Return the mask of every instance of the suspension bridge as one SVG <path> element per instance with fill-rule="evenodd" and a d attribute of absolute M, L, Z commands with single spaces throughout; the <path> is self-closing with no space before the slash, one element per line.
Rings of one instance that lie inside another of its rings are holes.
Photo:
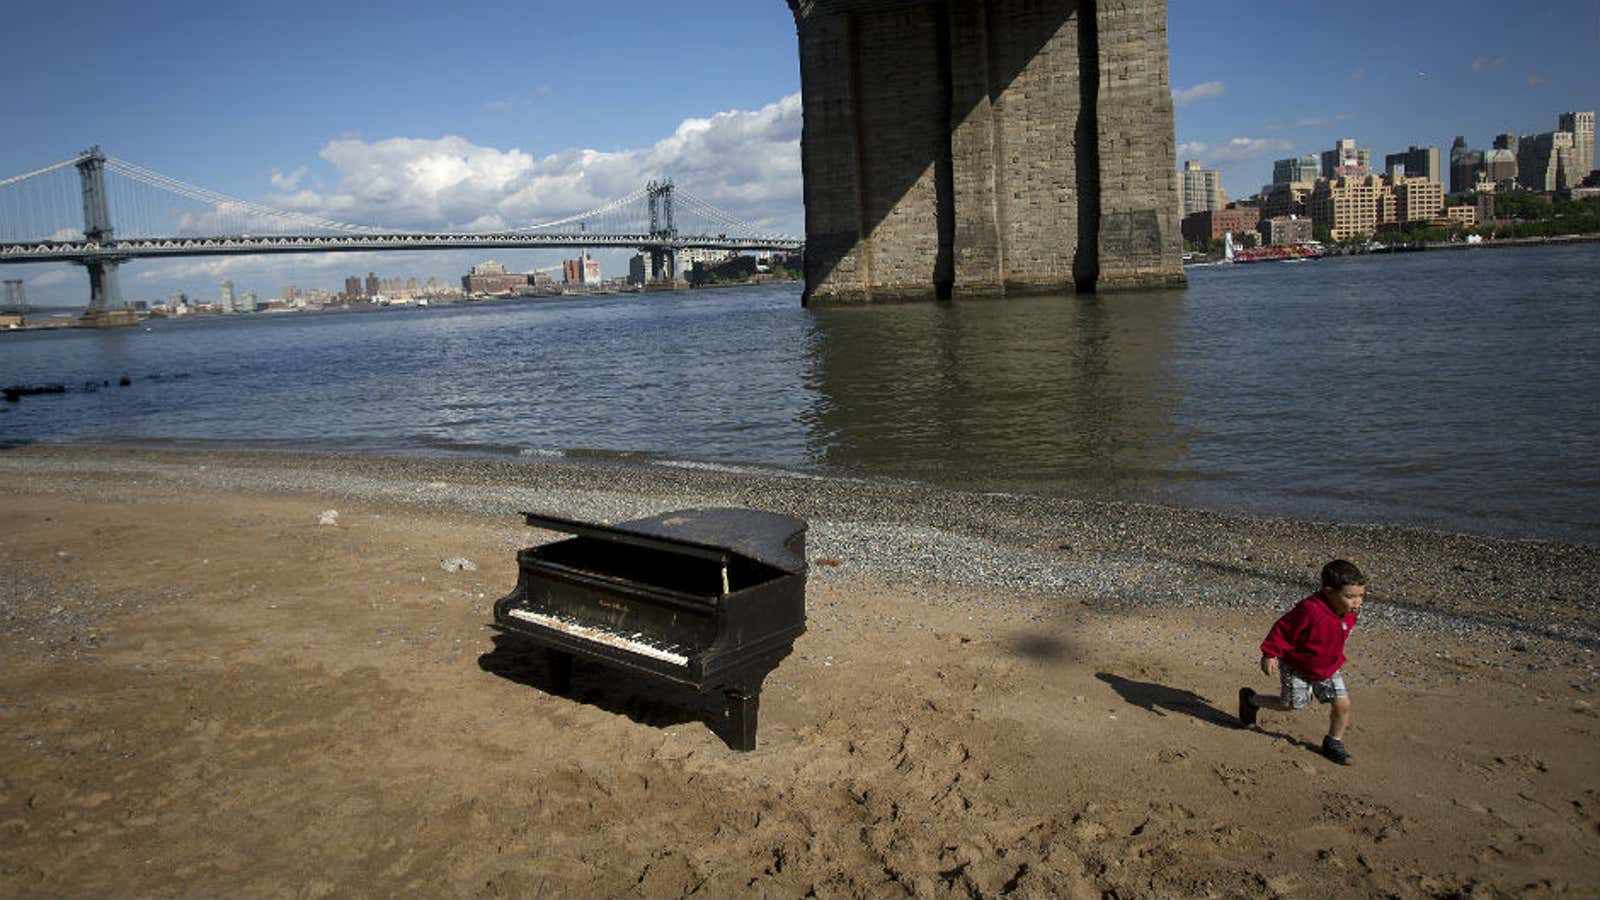
<path fill-rule="evenodd" d="M 594 208 L 552 220 L 507 228 L 421 230 L 335 221 L 309 212 L 283 209 L 218 193 L 107 155 L 96 146 L 68 160 L 0 180 L 0 264 L 71 263 L 85 266 L 90 282 L 89 319 L 123 306 L 115 272 L 122 263 L 146 259 L 263 254 L 486 249 L 633 248 L 647 256 L 652 279 L 677 275 L 677 253 L 682 250 L 797 251 L 804 240 L 755 226 L 674 185 L 670 179 L 658 180 Z"/>

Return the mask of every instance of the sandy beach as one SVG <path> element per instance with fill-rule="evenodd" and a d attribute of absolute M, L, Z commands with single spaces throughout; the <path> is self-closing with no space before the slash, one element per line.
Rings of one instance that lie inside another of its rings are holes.
<path fill-rule="evenodd" d="M 485 897 L 611 896 L 802 897 L 1588 897 L 1600 890 L 1600 755 L 1595 648 L 1600 645 L 1600 550 L 1393 528 L 1258 519 L 1163 507 L 948 492 L 924 487 L 725 470 L 510 461 L 31 446 L 0 451 L 0 896 Z M 520 509 L 610 522 L 690 506 L 747 506 L 808 519 L 808 631 L 764 686 L 758 749 L 736 754 L 706 726 L 706 701 L 579 665 L 573 698 L 549 694 L 540 657 L 490 630 L 491 604 L 515 584 L 515 550 L 552 538 L 523 526 Z M 1257 669 L 1259 641 L 1278 614 L 1315 588 L 1316 571 L 1333 556 L 1354 559 L 1372 579 L 1346 671 L 1353 698 L 1349 769 L 1317 754 L 1326 712 L 1263 716 L 1259 730 L 1240 729 L 1234 715 L 1238 687 L 1275 688 Z"/>

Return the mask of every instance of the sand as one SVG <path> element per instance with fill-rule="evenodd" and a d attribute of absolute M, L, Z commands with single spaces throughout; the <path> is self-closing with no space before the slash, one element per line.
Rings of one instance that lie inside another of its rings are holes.
<path fill-rule="evenodd" d="M 1593 896 L 1600 890 L 1600 779 L 1594 641 L 1600 568 L 1593 548 L 1234 518 L 1191 511 L 989 498 L 742 473 L 649 472 L 607 467 L 33 447 L 0 452 L 0 896 L 573 896 L 1062 897 Z M 572 699 L 547 693 L 541 658 L 489 630 L 490 604 L 515 583 L 514 551 L 539 539 L 511 511 L 522 500 L 617 517 L 686 505 L 738 503 L 806 515 L 812 522 L 811 567 L 807 632 L 764 687 L 758 749 L 736 754 L 707 728 L 708 703 L 580 664 Z M 1316 753 L 1326 713 L 1263 714 L 1260 729 L 1239 729 L 1233 715 L 1239 686 L 1273 687 L 1256 669 L 1258 643 L 1278 612 L 1311 590 L 1307 567 L 1354 546 L 1373 575 L 1367 610 L 1349 645 L 1354 767 L 1338 767 Z M 945 558 L 966 549 L 985 576 Z"/>

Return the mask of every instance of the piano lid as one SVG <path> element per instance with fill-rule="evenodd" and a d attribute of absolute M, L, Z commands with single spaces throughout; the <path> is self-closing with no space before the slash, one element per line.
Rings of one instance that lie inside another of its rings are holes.
<path fill-rule="evenodd" d="M 693 508 L 609 525 L 579 521 L 552 515 L 524 512 L 526 523 L 531 526 L 580 536 L 633 544 L 710 559 L 719 559 L 728 554 L 740 555 L 775 567 L 792 574 L 806 572 L 806 560 L 788 546 L 788 542 L 806 530 L 808 524 L 800 518 L 755 510 L 732 508 Z"/>

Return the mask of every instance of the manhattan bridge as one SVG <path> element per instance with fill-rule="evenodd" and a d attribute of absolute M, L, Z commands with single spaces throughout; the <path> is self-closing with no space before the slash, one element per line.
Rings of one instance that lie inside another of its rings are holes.
<path fill-rule="evenodd" d="M 636 249 L 650 259 L 649 271 L 657 277 L 673 276 L 679 250 L 790 251 L 802 249 L 803 240 L 753 226 L 663 179 L 591 209 L 553 220 L 488 231 L 425 231 L 343 222 L 224 195 L 107 155 L 96 146 L 72 158 L 0 181 L 0 264 L 68 262 L 85 266 L 90 281 L 89 321 L 123 307 L 116 270 L 124 262 L 146 259 L 294 253 L 487 249 L 607 248 Z"/>

